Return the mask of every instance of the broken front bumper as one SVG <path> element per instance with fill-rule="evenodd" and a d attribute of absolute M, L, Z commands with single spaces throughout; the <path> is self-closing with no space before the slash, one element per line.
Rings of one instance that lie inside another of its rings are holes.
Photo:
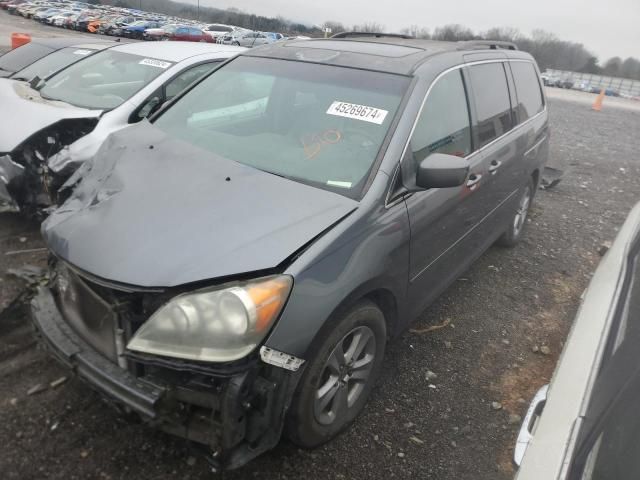
<path fill-rule="evenodd" d="M 241 368 L 235 368 L 228 373 L 211 373 L 206 367 L 158 358 L 130 355 L 128 359 L 129 368 L 125 370 L 91 348 L 65 321 L 50 290 L 41 286 L 31 304 L 32 319 L 45 344 L 60 361 L 111 402 L 129 412 L 135 412 L 149 423 L 171 433 L 208 446 L 210 460 L 216 469 L 231 469 L 239 467 L 277 444 L 281 435 L 285 414 L 302 371 L 292 372 L 265 364 L 257 359 Z"/>

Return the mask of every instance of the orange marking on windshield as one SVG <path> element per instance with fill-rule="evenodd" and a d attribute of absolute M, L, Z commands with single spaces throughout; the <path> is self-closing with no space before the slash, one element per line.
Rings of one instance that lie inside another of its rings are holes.
<path fill-rule="evenodd" d="M 300 139 L 303 146 L 304 152 L 308 160 L 311 160 L 317 156 L 325 147 L 339 143 L 342 139 L 342 134 L 339 130 L 329 129 L 322 132 L 304 136 Z"/>

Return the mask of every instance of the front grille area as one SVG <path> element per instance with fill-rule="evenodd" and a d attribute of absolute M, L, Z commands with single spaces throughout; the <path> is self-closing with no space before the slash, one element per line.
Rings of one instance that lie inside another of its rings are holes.
<path fill-rule="evenodd" d="M 116 331 L 118 327 L 118 319 L 114 308 L 102 298 L 77 274 L 68 268 L 62 266 L 58 271 L 56 280 L 59 306 L 67 322 L 76 332 L 82 338 L 98 352 L 114 362 L 118 360 L 115 341 Z"/>

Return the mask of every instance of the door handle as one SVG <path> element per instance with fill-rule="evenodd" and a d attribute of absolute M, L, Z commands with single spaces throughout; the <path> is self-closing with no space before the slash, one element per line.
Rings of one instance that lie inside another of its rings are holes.
<path fill-rule="evenodd" d="M 474 190 L 481 179 L 483 175 L 479 174 L 472 173 L 469 178 L 466 184 L 466 186 Z"/>
<path fill-rule="evenodd" d="M 491 174 L 495 174 L 502 164 L 502 162 L 497 160 L 493 160 L 490 165 L 488 170 Z"/>

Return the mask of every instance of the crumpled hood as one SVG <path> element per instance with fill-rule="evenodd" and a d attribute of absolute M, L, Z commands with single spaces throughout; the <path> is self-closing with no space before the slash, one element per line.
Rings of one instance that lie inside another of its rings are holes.
<path fill-rule="evenodd" d="M 357 202 L 343 196 L 282 178 L 217 156 L 183 142 L 171 138 L 145 121 L 112 134 L 105 142 L 92 162 L 88 162 L 75 174 L 81 179 L 71 198 L 50 216 L 42 225 L 43 235 L 50 249 L 57 255 L 80 269 L 103 279 L 141 287 L 168 287 L 203 280 L 273 268 L 357 207 Z"/>
<path fill-rule="evenodd" d="M 35 133 L 63 119 L 86 118 L 92 118 L 100 116 L 102 110 L 92 110 L 75 107 L 62 102 L 43 100 L 38 91 L 31 89 L 27 83 L 2 78 L 0 82 L 0 127 L 0 153 L 9 153 Z"/>

